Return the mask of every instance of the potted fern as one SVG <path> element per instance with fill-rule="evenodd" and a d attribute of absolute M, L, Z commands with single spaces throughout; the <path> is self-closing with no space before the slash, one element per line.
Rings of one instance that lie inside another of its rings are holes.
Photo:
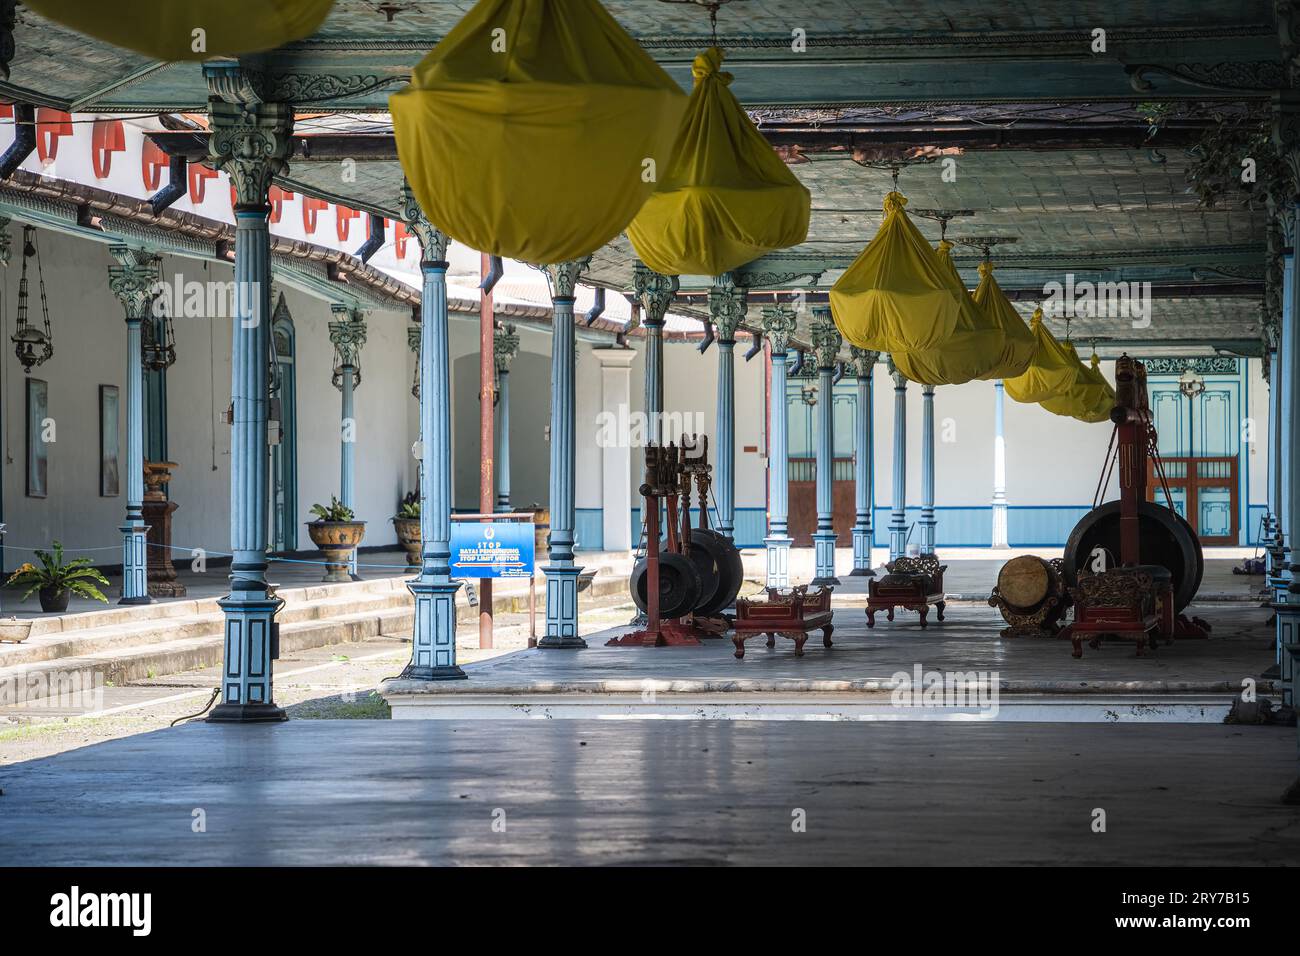
<path fill-rule="evenodd" d="M 309 510 L 317 519 L 306 524 L 310 538 L 323 553 L 326 563 L 326 572 L 322 580 L 328 583 L 341 583 L 353 580 L 350 570 L 352 555 L 364 537 L 365 522 L 356 520 L 353 511 L 333 496 L 329 505 L 316 504 Z"/>
<path fill-rule="evenodd" d="M 418 567 L 421 563 L 421 532 L 420 528 L 421 506 L 418 492 L 409 492 L 402 498 L 396 515 L 391 519 L 400 545 L 406 551 L 408 567 Z"/>
<path fill-rule="evenodd" d="M 52 553 L 39 550 L 34 551 L 39 564 L 24 563 L 8 579 L 8 584 L 26 587 L 22 600 L 26 599 L 34 592 L 38 592 L 42 611 L 60 613 L 66 611 L 72 593 L 108 604 L 108 600 L 96 585 L 109 586 L 109 581 L 92 564 L 89 558 L 76 558 L 65 562 L 62 542 L 54 541 Z"/>

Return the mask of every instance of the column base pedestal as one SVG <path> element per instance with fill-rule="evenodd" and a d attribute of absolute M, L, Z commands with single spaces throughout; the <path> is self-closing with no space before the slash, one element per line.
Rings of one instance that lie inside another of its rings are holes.
<path fill-rule="evenodd" d="M 222 703 L 215 706 L 206 719 L 209 723 L 264 723 L 283 722 L 289 719 L 284 709 L 274 704 L 262 704 L 258 703 L 244 704 Z"/>
<path fill-rule="evenodd" d="M 399 680 L 427 681 L 431 682 L 468 679 L 468 676 L 459 665 L 435 666 L 416 666 L 409 663 L 399 676 Z"/>
<path fill-rule="evenodd" d="M 815 587 L 826 586 L 835 586 L 841 584 L 840 580 L 835 576 L 834 559 L 834 554 L 837 535 L 832 531 L 818 531 L 813 534 L 815 566 L 815 576 L 810 584 Z"/>
<path fill-rule="evenodd" d="M 412 658 L 403 672 L 403 678 L 428 680 L 445 679 L 460 679 L 466 676 L 456 663 L 455 595 L 461 585 L 447 580 L 437 571 L 430 576 L 423 576 L 407 583 L 407 587 L 415 599 L 415 611 Z M 441 674 L 446 677 L 429 676 Z"/>
<path fill-rule="evenodd" d="M 154 601 L 153 596 L 147 595 L 132 597 L 123 597 L 116 603 L 120 606 L 139 606 L 152 604 Z"/>
<path fill-rule="evenodd" d="M 871 540 L 873 533 L 871 529 L 863 526 L 855 526 L 852 530 L 853 558 L 854 564 L 849 576 L 875 577 L 875 573 L 871 566 Z"/>
<path fill-rule="evenodd" d="M 785 535 L 769 536 L 764 539 L 765 550 L 766 580 L 766 588 L 786 588 L 790 587 L 789 562 L 789 553 L 793 539 Z"/>
<path fill-rule="evenodd" d="M 588 646 L 578 633 L 578 579 L 582 569 L 572 564 L 543 566 L 546 583 L 546 633 L 537 643 L 538 648 L 559 649 L 583 649 Z"/>

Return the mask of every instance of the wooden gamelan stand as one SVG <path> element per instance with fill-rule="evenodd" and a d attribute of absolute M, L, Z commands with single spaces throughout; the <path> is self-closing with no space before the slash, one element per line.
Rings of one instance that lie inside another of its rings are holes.
<path fill-rule="evenodd" d="M 1205 622 L 1179 613 L 1195 597 L 1203 572 L 1203 552 L 1194 530 L 1174 509 L 1157 447 L 1157 437 L 1148 403 L 1145 365 L 1125 355 L 1116 362 L 1116 402 L 1111 414 L 1115 429 L 1102 473 L 1103 487 L 1111 470 L 1118 468 L 1120 499 L 1095 508 L 1075 528 L 1066 547 L 1065 570 L 1074 607 L 1074 619 L 1060 634 L 1073 642 L 1073 656 L 1081 658 L 1084 638 L 1096 649 L 1104 635 L 1135 640 L 1139 655 L 1162 639 L 1168 644 L 1176 638 L 1206 638 L 1210 627 Z M 1167 507 L 1147 501 L 1148 458 L 1159 478 Z"/>

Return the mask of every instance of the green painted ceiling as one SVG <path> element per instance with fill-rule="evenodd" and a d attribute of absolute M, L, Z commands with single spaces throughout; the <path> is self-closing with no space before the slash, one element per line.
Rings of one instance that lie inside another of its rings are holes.
<path fill-rule="evenodd" d="M 802 129 L 915 117 L 918 147 L 927 145 L 924 129 L 946 117 L 947 104 L 995 104 L 961 116 L 984 126 L 1015 127 L 1030 122 L 1133 122 L 1132 103 L 1139 99 L 1257 101 L 1278 81 L 1279 48 L 1271 0 L 1211 3 L 1188 0 L 1007 0 L 1001 3 L 871 0 L 734 0 L 719 11 L 718 26 L 737 94 L 768 127 L 787 123 Z M 1186 184 L 1189 156 L 1182 149 L 967 150 L 956 157 L 956 182 L 943 182 L 938 165 L 908 166 L 899 181 L 913 208 L 971 209 L 949 225 L 949 236 L 1010 236 L 1018 242 L 995 249 L 999 280 L 1006 288 L 1037 288 L 1071 270 L 1081 278 L 1185 284 L 1229 278 L 1259 279 L 1263 268 L 1264 215 L 1240 208 L 1202 209 Z M 376 0 L 340 0 L 319 35 L 248 64 L 263 71 L 271 90 L 293 90 L 301 109 L 373 114 L 379 130 L 388 129 L 385 102 L 427 50 L 474 4 L 469 0 L 388 0 L 397 10 L 389 23 Z M 193 64 L 157 64 L 71 33 L 20 8 L 10 80 L 0 92 L 39 103 L 89 111 L 200 110 L 207 100 L 200 67 Z M 857 164 L 847 151 L 810 153 L 792 167 L 814 196 L 809 241 L 754 265 L 753 269 L 789 276 L 780 285 L 807 285 L 815 273 L 824 289 L 860 251 L 879 224 L 889 172 Z M 708 14 L 696 4 L 640 0 L 606 0 L 607 9 L 687 88 L 691 57 L 708 42 Z M 1148 331 L 1090 329 L 1090 334 L 1222 341 L 1259 338 L 1257 298 L 1164 300 Z M 289 187 L 392 216 L 401 175 L 396 162 L 359 163 L 356 182 L 342 182 L 337 163 L 296 163 L 285 180 Z M 624 239 L 595 255 L 591 278 L 621 290 L 630 286 L 632 252 Z M 957 261 L 971 286 L 980 253 L 963 247 Z M 1107 51 L 1094 55 L 1089 46 L 1094 28 L 1107 30 Z M 1154 64 L 1141 74 L 1154 88 L 1139 95 L 1129 73 Z M 793 30 L 807 31 L 807 52 L 790 49 Z M 938 223 L 917 219 L 924 234 L 937 240 Z M 684 277 L 683 288 L 703 288 L 706 278 Z"/>

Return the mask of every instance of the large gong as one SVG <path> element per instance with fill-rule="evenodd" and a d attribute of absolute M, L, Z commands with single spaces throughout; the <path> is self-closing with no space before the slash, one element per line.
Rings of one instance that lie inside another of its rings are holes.
<path fill-rule="evenodd" d="M 1176 512 L 1152 502 L 1139 502 L 1139 532 L 1140 564 L 1157 565 L 1168 569 L 1172 576 L 1176 610 L 1181 611 L 1192 601 L 1200 586 L 1204 568 L 1203 552 L 1198 537 L 1187 522 Z M 1065 547 L 1064 570 L 1067 584 L 1077 586 L 1079 569 L 1089 567 L 1097 548 L 1104 550 L 1106 569 L 1120 564 L 1120 502 L 1116 500 L 1104 504 L 1087 513 L 1074 528 Z"/>
<path fill-rule="evenodd" d="M 721 573 L 718 588 L 710 601 L 702 602 L 696 611 L 703 616 L 711 616 L 719 613 L 733 604 L 743 584 L 744 576 L 743 562 L 739 551 L 731 540 L 714 529 L 697 529 L 692 532 L 692 547 L 701 546 L 703 538 L 711 538 L 715 543 L 711 550 L 720 557 L 719 569 Z"/>
<path fill-rule="evenodd" d="M 689 558 L 679 554 L 668 552 L 659 555 L 659 614 L 662 619 L 678 618 L 692 612 L 698 604 L 701 587 L 700 568 Z M 630 590 L 635 604 L 642 611 L 647 611 L 648 585 L 648 573 L 647 562 L 644 558 L 636 563 L 630 578 Z"/>

